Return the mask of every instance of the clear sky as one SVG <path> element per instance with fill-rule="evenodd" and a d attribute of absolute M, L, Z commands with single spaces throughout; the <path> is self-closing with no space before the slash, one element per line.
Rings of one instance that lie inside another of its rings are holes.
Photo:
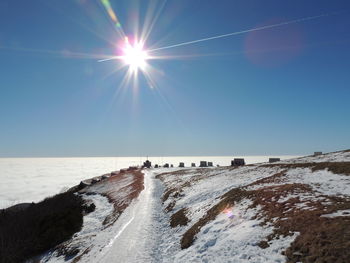
<path fill-rule="evenodd" d="M 305 154 L 315 151 L 331 151 L 350 148 L 350 2 L 334 0 L 307 1 L 303 0 L 219 0 L 179 0 L 157 1 L 110 0 L 111 5 L 126 34 L 132 40 L 137 28 L 144 33 L 149 21 L 156 21 L 145 45 L 145 49 L 157 48 L 194 40 L 302 18 L 326 14 L 331 15 L 269 29 L 153 52 L 152 55 L 167 58 L 147 61 L 152 68 L 153 88 L 141 73 L 138 77 L 138 86 L 130 82 L 120 85 L 128 69 L 116 71 L 121 62 L 117 60 L 97 62 L 106 55 L 115 55 L 116 45 L 122 40 L 101 2 L 90 0 L 71 1 L 53 0 L 0 0 L 0 156 L 134 156 Z"/>

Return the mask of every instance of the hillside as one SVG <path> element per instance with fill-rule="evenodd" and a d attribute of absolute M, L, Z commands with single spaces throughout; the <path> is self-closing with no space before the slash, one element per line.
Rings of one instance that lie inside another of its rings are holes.
<path fill-rule="evenodd" d="M 181 244 L 181 249 L 176 254 L 174 260 L 180 262 L 184 260 L 196 262 L 350 262 L 350 150 L 313 157 L 305 157 L 272 164 L 259 164 L 236 168 L 231 167 L 187 169 L 156 175 L 166 186 L 166 190 L 162 197 L 164 211 L 170 215 L 170 224 L 177 229 L 174 239 Z"/>
<path fill-rule="evenodd" d="M 273 163 L 264 163 L 235 167 L 175 168 L 127 169 L 87 180 L 69 190 L 81 199 L 86 210 L 82 215 L 83 221 L 67 241 L 55 246 L 27 262 L 233 262 L 350 262 L 350 150 L 316 156 L 310 156 Z M 62 217 L 56 207 L 52 207 L 52 211 Z M 30 208 L 23 208 L 24 213 Z"/>

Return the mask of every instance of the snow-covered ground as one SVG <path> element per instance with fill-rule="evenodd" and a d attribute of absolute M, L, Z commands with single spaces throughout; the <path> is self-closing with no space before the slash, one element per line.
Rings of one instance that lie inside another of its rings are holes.
<path fill-rule="evenodd" d="M 171 248 L 168 247 L 169 242 L 164 242 L 171 232 L 168 222 L 168 216 L 163 213 L 160 199 L 163 192 L 163 187 L 159 181 L 155 179 L 153 173 L 145 172 L 145 189 L 140 195 L 138 201 L 134 203 L 122 217 L 120 222 L 117 223 L 121 225 L 120 231 L 116 232 L 116 236 L 112 239 L 109 245 L 99 256 L 96 262 L 113 262 L 116 258 L 122 262 L 167 262 L 171 254 Z"/>
<path fill-rule="evenodd" d="M 67 244 L 66 248 L 79 248 L 79 262 L 173 262 L 172 258 L 174 249 L 180 250 L 179 243 L 174 247 L 169 247 L 172 238 L 170 234 L 174 231 L 169 227 L 169 216 L 162 212 L 161 196 L 163 193 L 164 188 L 160 181 L 155 178 L 153 173 L 145 171 L 144 189 L 136 200 L 129 205 L 118 219 L 112 226 L 105 228 L 102 223 L 105 217 L 112 212 L 113 207 L 106 198 L 98 194 L 92 195 L 84 195 L 84 199 L 94 202 L 96 206 L 95 211 L 85 216 L 82 230 L 73 237 Z M 73 262 L 76 258 L 67 259 L 56 251 L 48 253 L 42 258 L 41 262 Z"/>
<path fill-rule="evenodd" d="M 281 253 L 294 239 L 297 235 L 297 232 L 292 236 L 285 237 L 271 242 L 269 247 L 265 249 L 259 248 L 258 243 L 271 233 L 273 229 L 271 226 L 260 226 L 261 220 L 252 219 L 259 211 L 259 209 L 253 209 L 249 208 L 250 202 L 245 201 L 239 203 L 231 210 L 229 215 L 225 213 L 218 215 L 216 219 L 208 223 L 198 235 L 195 244 L 187 249 L 182 250 L 177 253 L 175 262 L 233 262 L 237 263 L 246 262 L 284 262 L 285 258 Z"/>
<path fill-rule="evenodd" d="M 113 212 L 113 206 L 109 202 L 107 198 L 102 196 L 98 194 L 92 195 L 85 195 L 84 193 L 83 198 L 87 201 L 89 201 L 94 203 L 96 207 L 94 211 L 84 216 L 83 222 L 83 226 L 80 232 L 74 234 L 73 238 L 64 244 L 65 250 L 69 251 L 73 251 L 76 249 L 80 249 L 78 255 L 88 252 L 90 252 L 86 254 L 100 254 L 99 250 L 103 249 L 106 245 L 109 239 L 112 235 L 109 230 L 105 229 L 102 223 L 106 217 Z M 41 258 L 41 262 L 66 262 L 70 260 L 60 253 L 60 250 L 54 250 L 47 253 Z M 73 258 L 69 261 L 71 261 L 75 259 Z"/>
<path fill-rule="evenodd" d="M 350 150 L 346 151 L 342 151 L 331 153 L 327 153 L 316 156 L 312 156 L 314 155 L 304 157 L 289 159 L 291 160 L 284 160 L 280 162 L 287 163 L 296 163 L 315 162 L 340 162 L 349 161 L 350 159 Z"/>
<path fill-rule="evenodd" d="M 236 168 L 228 167 L 202 168 L 144 169 L 144 190 L 125 210 L 114 224 L 106 228 L 102 224 L 104 218 L 112 209 L 106 198 L 99 195 L 84 195 L 84 198 L 93 201 L 96 205 L 96 210 L 84 217 L 84 225 L 82 230 L 74 236 L 69 246 L 80 246 L 79 261 L 76 257 L 67 260 L 62 256 L 48 254 L 42 262 L 181 262 L 266 262 L 277 263 L 286 262 L 288 256 L 303 257 L 306 251 L 292 250 L 286 254 L 286 250 L 295 242 L 299 242 L 308 230 L 294 217 L 309 218 L 321 225 L 325 222 L 331 226 L 332 220 L 350 217 L 350 176 L 345 174 L 336 174 L 326 168 L 321 170 L 314 170 L 306 165 L 298 167 L 292 163 L 337 162 L 350 162 L 350 152 L 343 152 L 281 162 L 271 165 L 258 164 Z M 201 225 L 193 237 L 193 242 L 186 249 L 181 249 L 182 240 L 196 225 Z M 170 226 L 173 216 L 183 209 L 188 222 L 184 225 Z M 233 199 L 231 190 L 238 189 L 254 194 L 250 197 L 244 196 L 238 199 Z M 282 229 L 287 227 L 287 235 L 280 234 L 276 225 Z M 225 201 L 226 207 L 219 206 Z M 120 183 L 127 184 L 127 179 Z"/>
<path fill-rule="evenodd" d="M 290 232 L 290 235 L 269 239 L 270 235 L 276 232 L 275 222 L 279 225 L 283 226 L 282 220 L 293 222 L 293 216 L 311 211 L 315 211 L 328 218 L 350 216 L 349 209 L 327 214 L 327 211 L 333 211 L 338 206 L 350 208 L 350 176 L 343 174 L 335 174 L 325 168 L 321 170 L 312 170 L 312 167 L 292 167 L 278 165 L 284 163 L 343 162 L 350 162 L 350 152 L 341 152 L 313 157 L 300 158 L 271 165 L 253 165 L 235 169 L 225 168 L 183 170 L 178 172 L 161 175 L 161 178 L 170 194 L 164 202 L 163 209 L 171 208 L 168 214 L 173 215 L 185 208 L 189 223 L 185 226 L 178 226 L 173 240 L 175 244 L 180 243 L 183 236 L 195 225 L 206 219 L 211 210 L 224 199 L 224 194 L 230 190 L 236 188 L 256 193 L 262 196 L 267 192 L 264 207 L 259 206 L 252 207 L 248 197 L 225 209 L 213 219 L 208 220 L 194 237 L 194 243 L 186 249 L 176 251 L 174 262 L 286 262 L 286 256 L 282 254 L 300 234 L 298 231 Z M 269 223 L 261 224 L 269 213 L 276 213 L 269 205 L 278 205 L 281 212 L 276 218 L 272 218 Z M 259 242 L 268 240 L 267 246 L 263 248 L 259 246 Z M 264 197 L 255 198 L 256 202 L 264 203 Z M 270 196 L 274 191 L 276 191 L 275 198 Z M 294 252 L 297 256 L 302 252 Z M 286 185 L 291 187 L 283 190 Z M 318 215 L 312 215 L 317 219 Z M 299 228 L 305 232 L 304 228 Z"/>
<path fill-rule="evenodd" d="M 229 212 L 229 215 L 223 212 L 214 220 L 208 223 L 197 236 L 194 244 L 190 247 L 184 250 L 178 249 L 176 254 L 172 262 L 284 262 L 284 256 L 281 255 L 281 251 L 295 238 L 296 234 L 291 237 L 282 238 L 277 241 L 273 242 L 267 250 L 263 250 L 258 246 L 258 242 L 268 235 L 272 233 L 273 227 L 260 226 L 261 220 L 251 219 L 255 214 L 259 213 L 259 209 L 248 209 L 249 202 L 245 201 L 235 205 Z M 247 185 L 258 180 L 272 175 L 279 172 L 281 168 L 258 168 L 254 166 L 250 167 L 244 167 L 237 169 L 221 168 L 218 172 L 218 169 L 206 169 L 206 174 L 204 178 L 182 188 L 182 197 L 175 202 L 174 213 L 182 208 L 188 208 L 187 215 L 190 221 L 188 225 L 191 226 L 207 213 L 208 210 L 220 201 L 220 197 L 230 189 Z M 199 173 L 194 170 L 185 174 L 179 174 L 178 176 L 164 175 L 164 179 L 168 187 L 175 187 L 179 185 L 184 185 L 203 174 L 203 170 Z M 179 244 L 182 236 L 189 227 L 178 227 L 176 230 L 177 234 L 173 240 L 173 245 Z M 164 202 L 164 207 L 166 207 L 177 198 L 170 198 Z"/>

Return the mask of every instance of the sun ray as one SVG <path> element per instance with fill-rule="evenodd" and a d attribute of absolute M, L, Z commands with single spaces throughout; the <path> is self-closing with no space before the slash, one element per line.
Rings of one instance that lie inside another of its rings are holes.
<path fill-rule="evenodd" d="M 216 52 L 204 54 L 182 54 L 178 55 L 167 51 L 173 48 L 195 44 L 212 40 L 224 38 L 256 31 L 271 29 L 288 25 L 340 14 L 342 12 L 337 12 L 306 17 L 287 21 L 276 24 L 272 24 L 229 33 L 175 44 L 171 45 L 158 47 L 154 46 L 151 48 L 146 46 L 146 42 L 151 34 L 156 23 L 164 8 L 166 1 L 164 1 L 162 6 L 157 9 L 153 5 L 149 7 L 142 25 L 141 32 L 139 32 L 139 22 L 140 16 L 133 18 L 134 28 L 133 35 L 127 35 L 123 37 L 124 42 L 117 43 L 116 47 L 119 52 L 111 55 L 101 57 L 97 62 L 105 62 L 115 60 L 119 62 L 121 66 L 115 71 L 117 72 L 123 68 L 127 68 L 126 73 L 121 84 L 116 92 L 115 96 L 118 100 L 122 99 L 119 94 L 125 94 L 126 87 L 132 92 L 133 96 L 132 101 L 132 105 L 136 108 L 138 99 L 140 74 L 143 76 L 149 88 L 161 98 L 161 102 L 170 113 L 181 124 L 183 123 L 172 107 L 167 98 L 159 87 L 159 80 L 157 77 L 158 72 L 156 67 L 153 67 L 150 62 L 153 60 L 163 61 L 164 60 L 177 60 L 190 59 L 200 57 L 205 57 L 240 54 L 243 52 L 220 53 Z M 113 21 L 118 21 L 116 16 L 109 14 Z M 100 0 L 104 2 L 109 0 Z M 163 78 L 164 73 L 161 74 Z"/>
<path fill-rule="evenodd" d="M 113 102 L 118 98 L 121 96 L 119 96 L 124 90 L 124 94 L 125 93 L 128 83 L 130 83 L 130 78 L 131 80 L 132 75 L 127 68 L 127 71 L 117 89 L 112 99 L 112 103 Z"/>
<path fill-rule="evenodd" d="M 101 32 L 94 30 L 93 30 L 91 26 L 86 25 L 78 20 L 77 18 L 70 15 L 69 16 L 69 12 L 65 12 L 65 11 L 52 4 L 52 1 L 41 1 L 42 3 L 52 10 L 63 16 L 67 19 L 68 19 L 78 25 L 82 28 L 88 32 L 89 32 L 106 42 L 110 44 L 114 44 L 113 43 L 110 38 L 107 37 L 101 34 Z"/>
<path fill-rule="evenodd" d="M 157 94 L 158 98 L 160 98 L 161 104 L 172 116 L 174 120 L 176 120 L 179 125 L 185 130 L 187 130 L 187 128 L 183 121 L 172 106 L 166 96 L 162 93 L 163 91 L 162 89 L 158 88 L 158 83 L 154 80 L 155 70 L 157 73 L 157 69 L 151 66 L 150 65 L 150 70 L 143 73 L 149 85 L 152 85 L 151 90 L 155 93 Z"/>
<path fill-rule="evenodd" d="M 102 79 L 106 79 L 119 72 L 124 69 L 125 69 L 125 65 L 120 65 L 116 66 L 116 67 L 112 69 L 112 71 L 108 73 L 103 77 L 102 78 Z"/>
<path fill-rule="evenodd" d="M 101 57 L 105 57 L 107 58 L 108 56 L 100 54 L 78 52 L 67 50 L 69 49 L 62 49 L 61 51 L 44 49 L 38 49 L 28 48 L 16 47 L 0 46 L 0 51 L 1 49 L 6 50 L 23 52 L 44 54 L 53 55 L 59 57 L 64 57 L 82 59 L 91 59 L 95 60 L 97 59 L 101 59 Z"/>
<path fill-rule="evenodd" d="M 141 39 L 142 39 L 146 42 L 154 27 L 159 17 L 162 13 L 167 3 L 167 0 L 164 0 L 158 9 L 158 10 L 154 16 L 153 15 L 153 10 L 156 9 L 156 5 L 149 7 L 146 17 L 142 34 L 141 35 Z"/>

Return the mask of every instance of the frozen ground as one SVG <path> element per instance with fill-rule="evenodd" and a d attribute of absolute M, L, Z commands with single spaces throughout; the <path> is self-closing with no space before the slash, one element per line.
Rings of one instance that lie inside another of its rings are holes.
<path fill-rule="evenodd" d="M 301 262 L 321 257 L 326 262 L 333 262 L 336 258 L 334 253 L 340 253 L 338 262 L 344 262 L 350 248 L 345 245 L 347 241 L 342 239 L 343 234 L 350 230 L 350 164 L 344 163 L 341 167 L 341 173 L 335 173 L 326 167 L 315 169 L 312 163 L 320 161 L 320 157 L 292 160 L 271 165 L 259 164 L 237 168 L 225 167 L 185 169 L 177 168 L 144 169 L 144 190 L 126 209 L 114 224 L 106 228 L 102 226 L 103 219 L 111 210 L 111 204 L 101 195 L 87 195 L 83 197 L 96 203 L 96 211 L 84 217 L 84 228 L 72 238 L 70 246 L 78 246 L 83 253 L 79 253 L 79 257 L 65 258 L 56 254 L 48 254 L 43 262 L 205 262 L 233 262 L 237 263 L 260 262 L 274 263 L 291 262 Z M 323 162 L 350 162 L 349 152 L 343 152 L 322 156 Z M 174 217 L 182 211 L 186 222 L 171 228 L 170 222 L 180 221 Z M 194 239 L 182 248 L 184 237 Z M 120 190 L 130 181 L 121 180 Z M 329 250 L 324 244 L 333 244 Z"/>
<path fill-rule="evenodd" d="M 139 197 L 138 201 L 124 214 L 122 220 L 118 222 L 121 226 L 120 231 L 118 231 L 104 251 L 99 255 L 98 262 L 113 262 L 116 258 L 122 262 L 171 262 L 171 248 L 167 247 L 168 243 L 164 241 L 169 235 L 170 229 L 167 216 L 162 213 L 162 208 L 160 199 L 163 192 L 163 187 L 159 181 L 155 179 L 152 173 L 145 172 L 145 188 Z"/>
<path fill-rule="evenodd" d="M 301 157 L 283 161 L 283 163 L 294 163 L 313 162 L 340 162 L 349 161 L 350 159 L 350 150 L 346 151 L 342 151 L 331 153 L 327 153 L 316 156 L 310 155 L 312 156 Z"/>
<path fill-rule="evenodd" d="M 192 232 L 198 230 L 193 236 L 193 241 L 186 249 L 175 251 L 174 262 L 286 262 L 288 255 L 289 262 L 309 260 L 313 258 L 322 258 L 324 262 L 333 262 L 337 257 L 337 253 L 343 249 L 347 252 L 350 248 L 342 240 L 342 235 L 336 235 L 350 230 L 350 224 L 346 223 L 350 218 L 350 165 L 346 163 L 333 165 L 333 169 L 343 171 L 338 174 L 327 168 L 327 162 L 350 162 L 350 152 L 346 151 L 314 157 L 300 158 L 271 165 L 255 165 L 238 168 L 190 169 L 167 173 L 159 176 L 166 186 L 163 208 L 172 217 L 183 211 L 188 221 L 187 225 L 175 227 L 176 233 L 173 239 L 174 244 L 182 242 L 184 238 L 192 237 Z M 228 197 L 225 193 L 238 188 L 243 193 L 242 197 L 235 195 L 233 191 Z M 314 162 L 318 163 L 326 162 L 321 168 L 312 166 Z M 333 243 L 334 248 L 329 248 L 323 245 Z M 338 262 L 349 262 L 341 258 Z M 226 202 L 229 206 L 220 206 Z M 288 165 L 279 165 L 284 163 Z"/>
<path fill-rule="evenodd" d="M 75 234 L 67 247 L 70 248 L 78 247 L 82 253 L 79 253 L 79 262 L 117 262 L 134 262 L 172 262 L 173 253 L 172 252 L 175 248 L 180 249 L 178 244 L 173 247 L 169 247 L 171 240 L 171 234 L 172 230 L 169 225 L 168 216 L 162 212 L 161 196 L 164 190 L 160 181 L 154 178 L 154 173 L 145 172 L 144 189 L 136 200 L 130 204 L 114 224 L 108 228 L 104 228 L 102 224 L 105 217 L 112 212 L 113 208 L 106 198 L 99 195 L 84 195 L 84 199 L 95 202 L 96 210 L 84 217 L 84 221 L 83 228 L 80 232 Z M 77 257 L 69 259 L 59 255 L 57 251 L 45 255 L 41 262 L 73 262 Z"/>

